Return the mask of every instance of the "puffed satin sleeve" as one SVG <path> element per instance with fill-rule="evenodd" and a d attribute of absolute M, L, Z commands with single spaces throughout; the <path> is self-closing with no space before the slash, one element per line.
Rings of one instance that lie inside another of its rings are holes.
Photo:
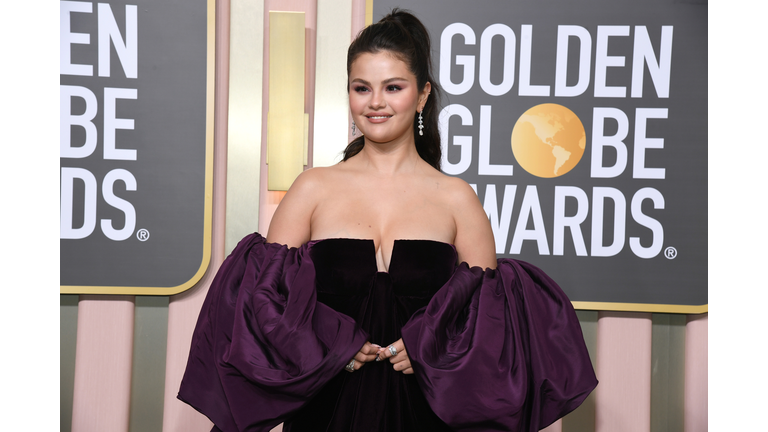
<path fill-rule="evenodd" d="M 470 268 L 463 262 L 448 282 L 435 295 L 427 307 L 416 313 L 402 330 L 402 337 L 419 384 L 434 412 L 456 431 L 538 431 L 578 407 L 596 386 L 597 382 L 576 314 L 569 300 L 555 282 L 539 269 L 527 263 L 510 259 L 499 259 L 497 269 L 484 271 L 477 267 Z"/>
<path fill-rule="evenodd" d="M 204 414 L 222 431 L 268 431 L 280 423 L 315 395 L 322 386 L 339 373 L 367 340 L 367 336 L 352 319 L 316 301 L 314 268 L 306 245 L 294 250 L 282 245 L 268 243 L 257 233 L 244 238 L 221 266 L 204 301 L 193 336 L 187 366 L 177 397 Z"/>

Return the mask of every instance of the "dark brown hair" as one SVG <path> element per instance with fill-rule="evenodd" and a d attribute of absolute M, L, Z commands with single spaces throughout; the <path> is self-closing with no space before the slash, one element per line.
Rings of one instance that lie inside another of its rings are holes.
<path fill-rule="evenodd" d="M 349 76 L 353 62 L 363 53 L 377 53 L 383 51 L 389 52 L 405 63 L 416 78 L 419 93 L 423 90 L 428 81 L 431 85 L 431 92 L 423 109 L 423 136 L 418 134 L 418 115 L 414 115 L 414 138 L 419 156 L 436 169 L 440 170 L 441 154 L 440 137 L 438 125 L 440 89 L 432 75 L 431 48 L 429 33 L 421 22 L 412 13 L 396 8 L 378 22 L 363 29 L 349 47 L 347 59 L 347 72 Z M 360 152 L 364 146 L 364 137 L 360 136 L 352 141 L 345 149 L 343 157 L 344 161 Z"/>

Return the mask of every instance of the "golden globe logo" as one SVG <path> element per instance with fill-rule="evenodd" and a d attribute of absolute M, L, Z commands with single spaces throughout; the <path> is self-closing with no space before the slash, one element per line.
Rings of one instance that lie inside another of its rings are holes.
<path fill-rule="evenodd" d="M 584 153 L 586 142 L 586 135 L 584 127 L 580 120 L 570 109 L 558 104 L 547 103 L 535 106 L 526 111 L 518 120 L 515 125 L 511 137 L 511 147 L 516 160 L 525 171 L 538 177 L 547 178 L 559 177 L 571 171 L 579 162 Z"/>
<path fill-rule="evenodd" d="M 480 196 L 491 224 L 498 254 L 521 254 L 524 243 L 534 243 L 539 255 L 564 255 L 569 242 L 576 256 L 612 257 L 628 249 L 637 257 L 646 259 L 658 257 L 664 246 L 664 228 L 659 219 L 665 207 L 665 197 L 652 181 L 663 188 L 667 168 L 654 163 L 664 148 L 664 138 L 655 135 L 656 128 L 647 125 L 668 120 L 669 109 L 662 107 L 648 107 L 652 92 L 643 90 L 649 76 L 658 102 L 669 98 L 673 26 L 661 26 L 656 53 L 647 26 L 599 25 L 590 29 L 581 26 L 561 25 L 543 30 L 556 33 L 556 52 L 542 56 L 555 71 L 554 82 L 534 84 L 532 71 L 534 27 L 525 23 L 516 31 L 504 24 L 492 24 L 484 29 L 476 29 L 464 23 L 451 23 L 444 28 L 440 36 L 439 81 L 444 91 L 457 97 L 441 111 L 439 123 L 442 149 L 441 167 L 445 174 L 463 176 Z M 516 170 L 514 165 L 500 163 L 495 155 L 507 150 L 506 143 L 492 142 L 494 105 L 510 103 L 503 97 L 516 91 L 519 97 L 579 97 L 582 113 L 591 89 L 594 99 L 586 104 L 591 111 L 589 138 L 579 117 L 566 107 L 551 103 L 535 105 L 520 115 L 511 132 L 510 142 L 513 155 L 522 169 L 538 178 L 559 178 L 572 170 L 580 161 L 589 145 L 589 179 L 601 179 L 598 184 L 585 181 L 520 185 L 512 179 Z M 628 37 L 634 32 L 631 52 L 608 51 L 610 41 Z M 630 67 L 629 82 L 608 81 L 609 70 Z M 610 100 L 629 98 L 639 102 L 619 108 L 610 106 Z M 491 44 L 502 42 L 501 56 L 492 56 Z M 487 97 L 473 98 L 478 88 Z M 478 172 L 466 174 L 471 167 L 476 167 Z M 615 183 L 602 180 L 622 177 Z M 483 181 L 483 177 L 493 178 L 493 183 Z M 569 63 L 579 64 L 571 71 Z"/>

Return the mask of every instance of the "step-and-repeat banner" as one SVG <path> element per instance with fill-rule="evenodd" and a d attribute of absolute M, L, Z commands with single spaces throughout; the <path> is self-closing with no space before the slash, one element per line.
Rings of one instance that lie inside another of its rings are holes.
<path fill-rule="evenodd" d="M 210 256 L 212 148 L 214 0 L 125 0 L 104 2 L 60 1 L 60 224 L 60 293 L 147 294 L 174 294 L 193 286 L 207 269 Z"/>
<path fill-rule="evenodd" d="M 373 23 L 395 7 L 405 7 L 417 15 L 431 32 L 435 77 L 444 92 L 441 126 L 444 172 L 464 179 L 474 187 L 492 223 L 498 256 L 525 260 L 542 268 L 558 282 L 578 308 L 690 313 L 707 311 L 707 2 L 587 0 L 501 1 L 421 0 L 404 4 L 390 0 L 374 0 Z"/>

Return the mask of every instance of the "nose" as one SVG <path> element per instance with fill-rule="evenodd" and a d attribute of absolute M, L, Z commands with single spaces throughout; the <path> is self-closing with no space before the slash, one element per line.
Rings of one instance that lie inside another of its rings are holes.
<path fill-rule="evenodd" d="M 386 105 L 386 101 L 383 92 L 374 90 L 371 95 L 369 102 L 370 108 L 374 110 L 384 108 Z"/>

